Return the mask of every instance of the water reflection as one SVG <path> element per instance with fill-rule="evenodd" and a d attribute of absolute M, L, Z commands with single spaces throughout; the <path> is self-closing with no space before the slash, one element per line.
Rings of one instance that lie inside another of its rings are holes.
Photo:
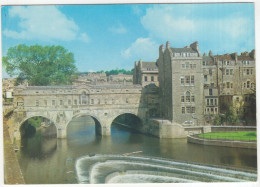
<path fill-rule="evenodd" d="M 56 151 L 57 145 L 57 139 L 54 137 L 51 138 L 43 136 L 41 131 L 36 131 L 36 133 L 27 138 L 23 138 L 21 141 L 21 154 L 27 157 L 33 158 L 44 159 L 45 159 L 51 156 Z"/>
<path fill-rule="evenodd" d="M 137 133 L 121 126 L 111 125 L 111 136 L 103 137 L 95 134 L 95 126 L 92 119 L 87 117 L 76 119 L 69 124 L 67 131 L 67 139 L 46 139 L 37 134 L 36 133 L 35 139 L 29 139 L 23 140 L 21 152 L 19 154 L 19 159 L 26 183 L 42 184 L 73 183 L 77 183 L 77 180 L 75 172 L 75 160 L 80 157 L 93 153 L 98 154 L 121 154 L 138 151 L 142 151 L 139 155 L 159 157 L 194 162 L 217 165 L 225 165 L 238 168 L 252 168 L 256 169 L 256 150 L 210 146 L 206 146 L 194 144 L 188 144 L 186 139 L 158 139 L 158 138 Z"/>

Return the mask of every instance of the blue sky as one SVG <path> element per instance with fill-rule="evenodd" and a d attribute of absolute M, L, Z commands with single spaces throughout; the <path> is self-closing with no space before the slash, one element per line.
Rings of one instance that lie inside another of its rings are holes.
<path fill-rule="evenodd" d="M 89 71 L 108 70 L 118 68 L 132 69 L 135 61 L 141 59 L 145 61 L 155 61 L 158 57 L 158 46 L 169 40 L 172 47 L 183 47 L 195 41 L 199 41 L 200 51 L 203 53 L 212 50 L 214 54 L 220 54 L 236 52 L 250 51 L 255 48 L 254 17 L 254 3 L 221 3 L 219 4 L 144 4 L 122 5 L 79 5 L 37 6 L 2 6 L 1 11 L 2 27 L 2 54 L 5 55 L 9 47 L 20 44 L 35 45 L 33 44 L 48 45 L 61 45 L 70 51 L 74 53 L 76 65 L 79 71 Z M 7 77 L 7 73 L 3 72 L 3 77 Z"/>

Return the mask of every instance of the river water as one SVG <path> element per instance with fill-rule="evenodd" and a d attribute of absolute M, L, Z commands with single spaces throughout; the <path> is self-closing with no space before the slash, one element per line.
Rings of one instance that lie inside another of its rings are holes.
<path fill-rule="evenodd" d="M 133 152 L 139 152 L 131 156 L 139 156 L 142 158 L 153 157 L 181 161 L 205 164 L 229 167 L 240 169 L 245 169 L 256 170 L 257 164 L 257 151 L 252 149 L 246 149 L 199 145 L 187 143 L 186 139 L 161 139 L 151 136 L 144 135 L 121 126 L 113 124 L 111 128 L 111 137 L 102 137 L 95 134 L 95 126 L 90 118 L 84 117 L 73 120 L 68 127 L 68 135 L 67 139 L 45 138 L 38 132 L 33 136 L 22 140 L 20 150 L 17 154 L 23 175 L 27 184 L 53 184 L 80 183 L 79 174 L 83 170 L 85 173 L 83 165 L 90 161 L 88 155 L 98 155 L 99 158 L 110 157 L 101 155 L 120 155 Z M 79 158 L 83 160 L 80 172 L 75 164 L 79 164 Z M 165 177 L 157 180 L 161 182 L 165 179 L 165 182 L 173 180 Z M 131 173 L 131 179 L 136 179 L 133 177 L 141 177 L 134 174 L 136 173 Z M 151 175 L 147 175 L 141 179 L 144 181 Z M 141 158 L 129 158 L 132 160 Z M 128 164 L 121 161 L 120 164 Z M 122 178 L 117 180 L 122 182 Z M 87 165 L 85 170 L 89 169 Z M 115 160 L 115 163 L 120 162 Z M 86 179 L 87 183 L 90 181 Z"/>

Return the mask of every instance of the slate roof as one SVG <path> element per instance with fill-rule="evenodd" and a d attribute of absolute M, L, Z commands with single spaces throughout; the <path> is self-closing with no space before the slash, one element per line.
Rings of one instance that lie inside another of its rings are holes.
<path fill-rule="evenodd" d="M 216 55 L 215 57 L 219 60 L 235 60 L 234 56 L 233 56 L 230 54 L 226 54 L 222 55 Z M 251 56 L 247 55 L 249 56 L 244 55 L 241 55 L 237 56 L 237 59 L 241 61 L 246 60 L 254 60 Z"/>
<path fill-rule="evenodd" d="M 139 85 L 130 84 L 132 85 L 115 84 L 101 84 L 95 85 L 89 84 L 91 85 L 87 85 L 86 88 L 91 89 L 99 89 L 103 88 L 114 89 L 119 88 L 117 89 L 124 88 L 130 88 L 128 89 L 135 88 L 140 88 L 143 86 Z M 76 86 L 68 85 L 70 86 L 35 86 L 21 87 L 19 88 L 25 88 L 23 89 L 30 90 L 47 90 L 52 89 L 50 90 L 57 89 L 70 89 L 68 90 L 76 89 L 81 86 Z M 18 88 L 20 87 L 18 85 L 16 88 Z M 86 87 L 84 86 L 82 86 L 82 87 Z"/>
<path fill-rule="evenodd" d="M 203 58 L 203 61 L 213 61 L 213 57 L 209 56 L 203 56 L 202 60 Z"/>
<path fill-rule="evenodd" d="M 214 60 L 212 56 L 203 56 L 202 59 L 204 61 L 209 62 L 208 66 L 209 65 L 214 65 Z"/>
<path fill-rule="evenodd" d="M 142 68 L 146 69 L 151 68 L 149 69 L 154 69 L 155 70 L 159 68 L 157 67 L 155 62 L 142 62 Z"/>
<path fill-rule="evenodd" d="M 240 61 L 247 60 L 254 60 L 252 57 L 248 56 L 244 56 L 240 55 L 242 56 L 238 56 L 238 60 L 242 60 Z"/>
<path fill-rule="evenodd" d="M 185 48 L 171 48 L 172 52 L 175 53 L 198 53 L 196 51 L 189 47 Z"/>
<path fill-rule="evenodd" d="M 232 54 L 225 54 L 223 55 L 215 55 L 215 57 L 219 60 L 236 60 L 230 55 Z"/>

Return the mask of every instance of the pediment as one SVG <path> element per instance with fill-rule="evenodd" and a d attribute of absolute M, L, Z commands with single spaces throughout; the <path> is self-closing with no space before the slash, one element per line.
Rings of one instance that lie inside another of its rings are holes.
<path fill-rule="evenodd" d="M 74 86 L 74 89 L 76 89 L 80 95 L 84 90 L 87 94 L 90 93 L 90 90 L 93 89 L 93 86 L 89 85 L 90 84 L 86 85 L 80 84 L 82 85 L 78 85 Z"/>

